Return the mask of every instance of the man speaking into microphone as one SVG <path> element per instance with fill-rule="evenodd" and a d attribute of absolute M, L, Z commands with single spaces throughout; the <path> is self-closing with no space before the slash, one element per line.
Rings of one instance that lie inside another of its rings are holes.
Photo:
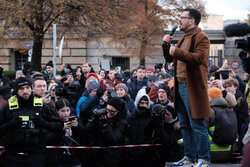
<path fill-rule="evenodd" d="M 191 165 L 195 164 L 195 167 L 209 167 L 210 163 L 210 144 L 208 136 L 208 132 L 206 127 L 205 118 L 211 116 L 211 113 L 209 105 L 207 90 L 207 84 L 208 66 L 210 42 L 207 35 L 198 27 L 198 25 L 201 19 L 201 15 L 198 10 L 190 8 L 185 8 L 178 21 L 179 25 L 179 29 L 185 33 L 179 40 L 176 46 L 171 46 L 170 44 L 172 37 L 169 33 L 163 37 L 163 53 L 164 57 L 167 62 L 174 62 L 175 74 L 175 97 L 174 95 L 175 110 L 178 114 L 184 143 L 184 158 L 181 160 L 170 165 L 172 166 L 178 166 Z"/>

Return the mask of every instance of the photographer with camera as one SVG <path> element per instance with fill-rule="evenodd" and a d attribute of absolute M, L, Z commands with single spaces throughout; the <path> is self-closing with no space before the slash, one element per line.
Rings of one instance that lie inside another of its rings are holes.
<path fill-rule="evenodd" d="M 85 144 L 86 138 L 84 138 L 84 134 L 86 134 L 85 130 L 80 120 L 76 114 L 74 110 L 71 109 L 70 104 L 68 100 L 64 98 L 60 98 L 56 103 L 56 111 L 61 121 L 64 122 L 64 130 L 59 133 L 53 133 L 49 136 L 47 144 L 49 145 L 58 146 L 64 146 L 62 145 L 71 146 L 79 146 L 83 144 Z M 58 166 L 63 167 L 81 167 L 80 158 L 80 154 L 84 159 L 83 153 L 85 152 L 75 149 L 47 149 L 46 152 L 46 166 L 49 167 L 51 166 L 56 167 Z"/>
<path fill-rule="evenodd" d="M 119 73 L 115 70 L 117 69 L 112 68 L 114 69 L 110 69 L 109 73 L 108 71 L 108 76 L 106 80 L 104 81 L 106 86 L 108 89 L 112 89 L 114 90 L 116 85 L 120 83 L 123 83 L 123 76 Z"/>
<path fill-rule="evenodd" d="M 4 136 L 5 142 L 4 146 L 6 151 L 6 165 L 9 167 L 14 167 L 18 166 L 22 167 L 33 166 L 44 166 L 44 157 L 43 152 L 45 148 L 46 144 L 46 136 L 47 134 L 45 130 L 56 132 L 59 132 L 63 130 L 63 123 L 59 121 L 59 117 L 52 117 L 49 109 L 46 104 L 44 104 L 41 98 L 34 97 L 32 93 L 31 82 L 26 77 L 21 77 L 16 80 L 16 85 L 15 89 L 13 93 L 14 95 L 9 99 L 7 104 L 0 110 L 0 135 Z"/>
<path fill-rule="evenodd" d="M 88 141 L 90 146 L 108 146 L 125 145 L 125 133 L 127 130 L 127 125 L 126 116 L 127 112 L 126 103 L 118 97 L 113 97 L 107 101 L 107 105 L 105 108 L 93 111 L 93 119 L 90 119 L 86 127 L 88 131 Z M 92 167 L 96 166 L 109 167 L 115 167 L 122 166 L 122 149 L 117 148 L 115 149 L 106 149 L 88 150 L 88 161 L 86 166 Z"/>
<path fill-rule="evenodd" d="M 110 93 L 112 93 L 108 90 L 105 89 L 107 88 L 100 86 L 95 90 L 95 94 L 94 94 L 91 96 L 90 96 L 83 101 L 80 106 L 80 112 L 79 114 L 82 121 L 84 125 L 88 122 L 88 119 L 92 116 L 92 112 L 96 109 L 100 109 L 106 107 L 107 103 L 107 102 L 111 97 Z"/>

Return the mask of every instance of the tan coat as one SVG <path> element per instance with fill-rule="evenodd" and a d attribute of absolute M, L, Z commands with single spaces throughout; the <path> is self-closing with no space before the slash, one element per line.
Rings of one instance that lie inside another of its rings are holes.
<path fill-rule="evenodd" d="M 186 72 L 187 70 L 186 78 L 190 104 L 192 118 L 197 119 L 209 117 L 211 116 L 207 91 L 207 86 L 208 66 L 209 54 L 210 42 L 207 35 L 199 28 L 194 28 L 186 34 L 178 41 L 173 57 L 169 53 L 170 44 L 166 46 L 163 45 L 163 54 L 166 61 L 170 62 L 174 61 L 175 72 L 176 71 L 177 59 L 182 61 L 182 62 L 186 63 Z M 183 50 L 179 48 L 181 44 L 184 39 L 185 36 L 185 40 L 188 40 L 187 45 L 191 45 L 184 48 L 191 48 L 188 50 Z M 178 92 L 176 75 L 175 77 L 175 96 Z M 176 100 L 175 102 L 175 109 L 176 107 Z"/>

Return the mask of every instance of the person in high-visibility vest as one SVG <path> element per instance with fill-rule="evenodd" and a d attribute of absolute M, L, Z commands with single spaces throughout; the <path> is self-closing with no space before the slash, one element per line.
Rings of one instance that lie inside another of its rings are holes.
<path fill-rule="evenodd" d="M 45 129 L 59 133 L 58 132 L 62 131 L 64 126 L 63 122 L 58 119 L 54 116 L 51 119 L 51 114 L 47 107 L 43 102 L 41 98 L 37 98 L 33 96 L 32 92 L 32 88 L 31 81 L 25 77 L 21 77 L 16 80 L 16 86 L 14 91 L 14 95 L 9 99 L 7 104 L 0 110 L 0 135 L 4 137 L 4 145 L 6 152 L 6 166 L 9 167 L 25 167 L 30 166 L 43 167 L 44 165 L 43 158 L 44 160 L 43 152 L 46 145 L 45 141 L 46 133 Z"/>

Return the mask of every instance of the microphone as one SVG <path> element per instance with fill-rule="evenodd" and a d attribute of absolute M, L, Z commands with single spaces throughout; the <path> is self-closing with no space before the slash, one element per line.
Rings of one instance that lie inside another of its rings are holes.
<path fill-rule="evenodd" d="M 169 34 L 170 36 L 174 36 L 173 35 L 178 27 L 178 26 L 179 25 L 175 24 L 172 29 L 170 33 Z"/>
<path fill-rule="evenodd" d="M 227 37 L 242 36 L 244 36 L 248 34 L 249 32 L 250 34 L 250 26 L 246 23 L 236 23 L 238 24 L 233 24 L 227 25 L 224 29 L 224 31 Z"/>
<path fill-rule="evenodd" d="M 179 25 L 175 24 L 169 34 L 170 36 L 174 36 L 173 35 L 178 27 L 178 26 Z M 163 45 L 166 46 L 167 46 L 167 42 L 164 41 Z"/>

